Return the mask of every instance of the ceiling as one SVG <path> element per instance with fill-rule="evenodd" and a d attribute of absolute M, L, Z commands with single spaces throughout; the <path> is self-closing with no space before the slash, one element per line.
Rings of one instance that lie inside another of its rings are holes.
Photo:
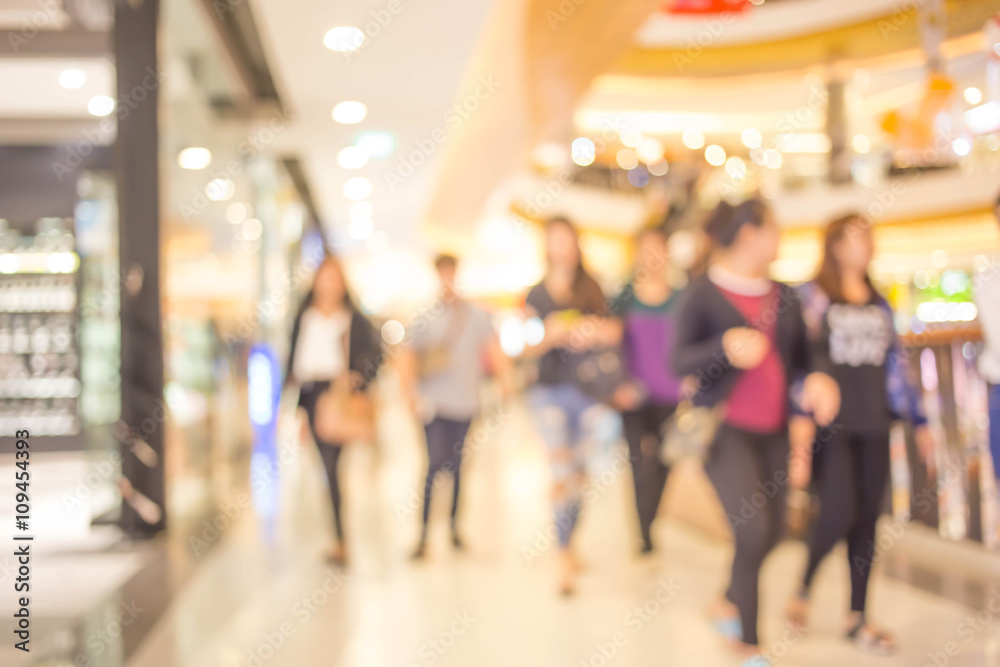
<path fill-rule="evenodd" d="M 275 151 L 299 154 L 303 162 L 321 213 L 327 225 L 345 226 L 349 201 L 341 194 L 345 180 L 360 175 L 372 181 L 373 223 L 401 243 L 415 242 L 417 223 L 426 204 L 441 152 L 439 137 L 451 132 L 449 111 L 492 3 L 446 0 L 430 3 L 407 0 L 359 0 L 349 3 L 319 3 L 312 0 L 287 0 L 280 3 L 252 0 L 252 5 L 277 85 L 295 121 L 274 142 Z M 386 131 L 395 135 L 396 151 L 389 159 L 369 162 L 363 169 L 349 171 L 337 166 L 337 154 L 363 131 Z M 336 26 L 359 26 L 369 35 L 360 50 L 346 54 L 329 50 L 323 44 L 324 32 Z M 360 124 L 342 125 L 330 119 L 333 106 L 348 99 L 366 103 L 368 115 Z M 420 150 L 411 175 L 406 168 L 400 169 L 400 159 Z M 389 8 L 400 8 L 395 15 Z"/>

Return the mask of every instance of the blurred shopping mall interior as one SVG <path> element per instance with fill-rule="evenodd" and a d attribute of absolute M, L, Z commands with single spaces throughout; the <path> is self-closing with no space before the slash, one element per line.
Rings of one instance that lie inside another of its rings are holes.
<path fill-rule="evenodd" d="M 609 296 L 631 272 L 637 231 L 659 225 L 669 234 L 669 285 L 680 292 L 701 259 L 703 220 L 720 201 L 763 200 L 781 229 L 772 278 L 797 286 L 813 278 L 823 257 L 823 227 L 844 212 L 859 211 L 871 224 L 875 255 L 869 270 L 909 356 L 937 444 L 934 469 L 921 460 L 909 426 L 892 427 L 889 488 L 872 553 L 871 615 L 897 635 L 894 655 L 868 654 L 842 638 L 851 567 L 841 544 L 818 572 L 809 634 L 788 626 L 784 609 L 805 564 L 810 493 L 790 495 L 788 530 L 760 573 L 760 627 L 772 665 L 1000 666 L 1000 516 L 989 436 L 988 382 L 979 371 L 984 342 L 976 288 L 1000 261 L 1000 0 L 281 0 L 0 0 L 0 664 L 9 667 L 487 666 L 741 665 L 741 658 L 715 636 L 706 611 L 725 585 L 733 541 L 730 522 L 697 460 L 675 463 L 652 529 L 656 552 L 642 556 L 624 440 L 594 455 L 575 548 L 583 567 L 573 596 L 560 595 L 547 453 L 524 395 L 532 370 L 522 354 L 536 333 L 524 317 L 525 294 L 545 276 L 545 221 L 562 216 L 576 223 L 583 261 Z M 510 397 L 487 376 L 461 465 L 460 550 L 448 540 L 448 475 L 437 478 L 425 557 L 416 560 L 428 453 L 398 365 L 410 328 L 440 294 L 434 257 L 458 256 L 457 289 L 488 314 L 514 379 Z M 375 442 L 344 446 L 339 466 L 350 557 L 346 565 L 324 558 L 334 537 L 325 464 L 297 409 L 298 391 L 285 378 L 295 318 L 325 251 L 337 257 L 358 310 L 380 335 L 384 360 L 371 390 L 377 403 Z M 30 534 L 30 566 L 16 554 Z M 27 566 L 31 589 L 16 588 Z"/>

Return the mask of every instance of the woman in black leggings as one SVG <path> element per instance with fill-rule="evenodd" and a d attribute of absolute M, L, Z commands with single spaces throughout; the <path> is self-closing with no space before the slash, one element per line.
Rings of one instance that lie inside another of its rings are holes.
<path fill-rule="evenodd" d="M 679 308 L 673 360 L 674 371 L 680 376 L 693 376 L 698 388 L 692 402 L 702 406 L 719 406 L 722 420 L 709 454 L 705 470 L 716 489 L 734 534 L 735 551 L 729 588 L 712 610 L 716 627 L 747 659 L 746 666 L 763 667 L 769 664 L 757 645 L 758 576 L 763 560 L 781 537 L 788 479 L 790 398 L 793 387 L 799 388 L 802 408 L 813 413 L 818 423 L 828 423 L 836 414 L 840 403 L 836 384 L 828 375 L 813 372 L 805 327 L 796 293 L 789 287 L 768 279 L 768 267 L 777 255 L 779 231 L 769 211 L 760 201 L 747 201 L 734 208 L 720 203 L 706 228 L 717 246 L 706 275 L 693 281 L 684 294 Z"/>
<path fill-rule="evenodd" d="M 344 374 L 349 374 L 357 391 L 365 391 L 377 372 L 382 356 L 378 332 L 356 308 L 350 297 L 341 265 L 334 257 L 328 255 L 317 270 L 312 288 L 306 297 L 294 321 L 285 382 L 297 382 L 300 386 L 299 406 L 305 410 L 310 430 L 324 465 L 331 497 L 337 542 L 328 555 L 329 561 L 342 565 L 346 560 L 338 468 L 343 443 L 324 441 L 316 431 L 316 403 L 334 380 Z"/>
<path fill-rule="evenodd" d="M 856 213 L 834 220 L 826 229 L 823 263 L 815 280 L 799 288 L 816 361 L 839 382 L 843 399 L 836 423 L 817 437 L 813 450 L 813 483 L 820 502 L 820 511 L 809 539 L 809 557 L 800 594 L 789 603 L 788 614 L 792 624 L 804 629 L 807 623 L 807 598 L 818 565 L 840 539 L 847 539 L 851 584 L 851 611 L 846 630 L 847 636 L 865 649 L 885 654 L 896 648 L 893 636 L 869 622 L 865 614 L 868 582 L 873 563 L 876 525 L 886 495 L 890 462 L 889 434 L 892 420 L 906 417 L 914 426 L 916 440 L 925 459 L 932 465 L 933 440 L 921 410 L 919 390 L 910 381 L 905 357 L 900 352 L 889 305 L 873 286 L 867 271 L 873 255 L 873 243 L 868 223 Z"/>

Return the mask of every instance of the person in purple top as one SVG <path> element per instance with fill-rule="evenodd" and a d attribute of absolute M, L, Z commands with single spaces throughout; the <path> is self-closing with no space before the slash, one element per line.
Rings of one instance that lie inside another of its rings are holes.
<path fill-rule="evenodd" d="M 622 349 L 630 379 L 616 391 L 615 404 L 622 414 L 625 437 L 628 443 L 642 543 L 641 552 L 645 554 L 653 551 L 651 528 L 656 517 L 669 472 L 658 456 L 664 428 L 681 399 L 681 381 L 670 372 L 668 354 L 674 331 L 675 294 L 668 281 L 668 259 L 667 236 L 661 228 L 648 228 L 637 236 L 635 264 L 631 278 L 611 304 L 611 314 L 620 319 L 622 326 Z"/>

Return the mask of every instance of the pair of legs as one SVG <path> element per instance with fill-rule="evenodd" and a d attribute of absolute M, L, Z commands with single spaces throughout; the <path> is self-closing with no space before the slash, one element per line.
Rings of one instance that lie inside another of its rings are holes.
<path fill-rule="evenodd" d="M 892 638 L 869 627 L 864 623 L 869 578 L 873 566 L 877 521 L 883 505 L 889 477 L 890 447 L 888 430 L 864 433 L 843 429 L 814 449 L 813 470 L 814 487 L 820 501 L 820 509 L 809 539 L 809 556 L 800 596 L 803 603 L 808 597 L 810 588 L 820 563 L 841 539 L 847 539 L 851 584 L 851 620 L 849 624 L 849 635 L 875 649 L 892 649 Z M 793 604 L 790 616 L 804 625 L 804 608 L 798 618 Z"/>
<path fill-rule="evenodd" d="M 338 465 L 342 450 L 342 443 L 327 442 L 318 435 L 315 428 L 316 420 L 316 405 L 319 398 L 330 386 L 330 381 L 304 383 L 300 390 L 299 406 L 305 409 L 311 434 L 317 446 L 326 474 L 332 505 L 335 532 L 338 544 L 329 554 L 330 560 L 342 565 L 345 559 L 344 538 L 343 524 L 341 514 L 342 501 L 338 473 Z"/>
<path fill-rule="evenodd" d="M 529 400 L 539 432 L 548 447 L 553 485 L 552 494 L 555 522 L 561 554 L 561 589 L 564 594 L 571 594 L 574 588 L 577 566 L 570 549 L 570 542 L 579 517 L 587 468 L 586 444 L 592 433 L 592 409 L 599 404 L 572 384 L 538 385 L 529 392 Z"/>
<path fill-rule="evenodd" d="M 787 432 L 764 434 L 749 432 L 723 423 L 718 430 L 706 464 L 706 471 L 718 494 L 734 534 L 735 550 L 729 586 L 716 612 L 718 628 L 730 639 L 742 643 L 746 652 L 755 653 L 758 645 L 757 626 L 760 569 L 766 557 L 780 539 L 783 531 L 788 482 L 788 466 L 789 444 Z"/>
<path fill-rule="evenodd" d="M 421 538 L 414 556 L 419 558 L 424 556 L 425 551 L 431 501 L 434 484 L 440 473 L 453 475 L 454 483 L 450 521 L 453 544 L 460 549 L 462 545 L 457 532 L 456 521 L 458 502 L 460 490 L 460 475 L 463 449 L 471 420 L 454 420 L 437 417 L 425 425 L 425 433 L 428 458 L 428 470 L 425 482 Z"/>
<path fill-rule="evenodd" d="M 643 553 L 652 552 L 651 527 L 656 518 L 670 468 L 660 461 L 659 453 L 665 425 L 676 410 L 676 405 L 648 403 L 635 410 L 622 413 L 624 433 L 628 446 L 632 471 Z"/>

